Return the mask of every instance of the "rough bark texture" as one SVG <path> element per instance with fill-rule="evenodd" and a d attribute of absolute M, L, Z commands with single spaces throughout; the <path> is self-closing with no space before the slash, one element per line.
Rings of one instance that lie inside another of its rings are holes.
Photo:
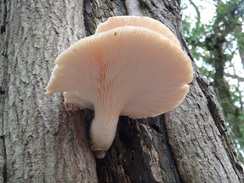
<path fill-rule="evenodd" d="M 226 182 L 239 183 L 243 182 L 243 172 L 233 151 L 221 113 L 212 89 L 196 70 L 191 89 L 184 102 L 174 110 L 158 117 L 138 120 L 134 120 L 121 116 L 115 141 L 104 160 L 96 160 L 89 148 L 87 141 L 87 130 L 94 113 L 90 111 L 64 112 L 62 94 L 57 94 L 50 96 L 43 96 L 44 89 L 50 76 L 54 60 L 59 53 L 76 41 L 83 37 L 94 33 L 98 23 L 105 21 L 108 17 L 118 15 L 145 15 L 160 20 L 172 30 L 181 42 L 184 50 L 188 51 L 181 33 L 182 28 L 178 1 L 140 0 L 116 0 L 110 1 L 106 0 L 66 1 L 53 0 L 45 1 L 1 1 L 0 17 L 0 48 L 1 52 L 0 59 L 0 134 L 0 169 L 2 176 L 0 181 L 5 182 L 117 182 L 125 183 L 148 182 L 164 182 L 168 183 L 179 182 Z"/>
<path fill-rule="evenodd" d="M 3 174 L 3 179 L 7 182 L 17 183 L 18 182 L 97 182 L 95 159 L 89 149 L 87 142 L 87 122 L 85 112 L 73 112 L 68 113 L 64 111 L 62 103 L 63 99 L 61 94 L 57 94 L 50 96 L 45 96 L 44 92 L 54 64 L 54 60 L 61 51 L 65 49 L 71 44 L 84 36 L 84 28 L 82 11 L 83 7 L 82 1 L 20 1 L 1 1 L 1 62 L 1 75 L 0 80 L 3 93 L 1 103 L 2 108 L 1 115 L 1 125 L 4 135 L 1 140 L 2 142 L 3 162 L 2 166 Z"/>

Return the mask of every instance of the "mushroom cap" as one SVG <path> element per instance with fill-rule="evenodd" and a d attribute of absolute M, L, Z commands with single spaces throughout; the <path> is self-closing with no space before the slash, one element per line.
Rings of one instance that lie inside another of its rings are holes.
<path fill-rule="evenodd" d="M 181 46 L 178 40 L 175 36 L 171 31 L 170 29 L 160 22 L 154 19 L 148 17 L 130 16 L 117 16 L 113 17 L 110 17 L 106 22 L 102 23 L 99 24 L 96 30 L 96 32 L 95 34 L 107 31 L 114 28 L 125 26 L 133 26 L 142 27 L 155 31 L 168 38 L 177 45 L 180 46 Z"/>
<path fill-rule="evenodd" d="M 122 27 L 114 28 L 83 39 L 77 42 L 60 54 L 56 60 L 54 69 L 46 90 L 46 94 L 51 94 L 57 92 L 68 92 L 77 97 L 82 101 L 82 108 L 90 108 L 99 109 L 103 106 L 109 108 L 111 112 L 115 111 L 121 115 L 125 115 L 134 118 L 140 118 L 154 116 L 170 110 L 178 106 L 185 97 L 189 89 L 188 83 L 192 82 L 193 72 L 191 63 L 188 57 L 179 46 L 178 46 L 168 38 L 157 32 L 147 28 L 132 26 L 124 26 Z"/>

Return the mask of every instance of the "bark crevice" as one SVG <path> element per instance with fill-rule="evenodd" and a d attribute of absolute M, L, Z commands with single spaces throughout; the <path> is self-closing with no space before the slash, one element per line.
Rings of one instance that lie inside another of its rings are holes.
<path fill-rule="evenodd" d="M 4 13 L 2 13 L 2 17 L 3 15 L 2 20 L 2 24 L 0 28 L 0 32 L 2 35 L 5 31 L 6 33 L 6 27 L 7 13 L 7 6 L 6 6 L 2 9 L 4 9 Z M 6 0 L 4 0 L 4 2 L 2 3 L 6 4 Z"/>
<path fill-rule="evenodd" d="M 7 183 L 7 174 L 8 176 L 7 169 L 7 155 L 6 151 L 5 138 L 5 134 L 1 134 L 0 139 L 2 142 L 2 146 L 3 146 L 2 148 L 4 161 L 3 162 L 3 167 L 2 171 L 3 183 Z"/>

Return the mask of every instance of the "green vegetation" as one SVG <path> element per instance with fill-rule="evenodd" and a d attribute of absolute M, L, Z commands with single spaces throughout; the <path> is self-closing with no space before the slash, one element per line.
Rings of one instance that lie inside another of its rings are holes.
<path fill-rule="evenodd" d="M 238 152 L 239 158 L 243 164 L 244 146 L 244 102 L 243 104 L 244 96 L 244 35 L 243 31 L 244 27 L 243 23 L 244 7 L 244 0 L 206 0 L 208 1 L 201 0 L 197 1 L 189 0 L 182 0 L 182 8 L 184 23 L 184 33 L 190 49 L 191 53 L 199 67 L 200 71 L 206 76 L 213 86 L 227 122 L 227 126 L 229 127 L 232 138 Z M 203 19 L 211 14 L 207 8 L 215 10 L 213 16 L 209 22 L 204 23 Z M 196 3 L 205 3 L 205 8 Z M 194 8 L 194 12 L 188 10 L 190 8 Z M 194 20 L 192 20 L 192 14 L 195 14 Z"/>

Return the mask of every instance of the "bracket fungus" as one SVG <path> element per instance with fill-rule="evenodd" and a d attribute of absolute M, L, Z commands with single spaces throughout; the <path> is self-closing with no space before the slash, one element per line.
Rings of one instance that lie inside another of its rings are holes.
<path fill-rule="evenodd" d="M 192 80 L 193 76 L 193 71 L 191 63 L 188 57 L 181 48 L 177 39 L 171 31 L 159 21 L 146 17 L 121 16 L 117 17 L 109 18 L 107 22 L 100 24 L 97 29 L 96 34 L 82 39 L 71 46 L 59 55 L 55 61 L 55 65 L 50 80 L 46 89 L 46 94 L 51 94 L 57 92 L 64 92 L 65 104 L 67 110 L 71 109 L 75 106 L 81 109 L 95 109 L 95 115 L 90 128 L 90 145 L 97 158 L 103 158 L 111 145 L 115 137 L 118 121 L 120 115 L 128 116 L 132 118 L 139 118 L 152 117 L 167 112 L 178 106 L 184 99 L 189 89 L 189 84 Z"/>

